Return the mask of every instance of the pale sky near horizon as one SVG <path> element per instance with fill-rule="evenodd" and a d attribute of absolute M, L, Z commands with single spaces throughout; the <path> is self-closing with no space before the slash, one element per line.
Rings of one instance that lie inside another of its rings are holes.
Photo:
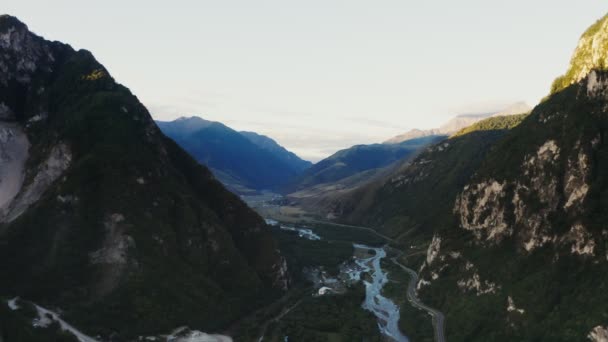
<path fill-rule="evenodd" d="M 176 0 L 172 1 L 110 0 L 99 2 L 68 0 L 4 0 L 1 11 L 19 17 L 33 31 L 48 39 L 62 41 L 93 52 L 119 82 L 129 87 L 150 110 L 155 119 L 165 120 L 194 115 L 224 123 L 238 130 L 251 130 L 269 136 L 306 159 L 315 161 L 352 144 L 379 142 L 413 128 L 434 128 L 456 114 L 490 111 L 513 102 L 524 101 L 533 106 L 547 93 L 553 79 L 565 71 L 578 39 L 585 29 L 608 12 L 608 2 L 593 0 L 510 0 L 413 1 L 409 0 L 300 0 Z"/>

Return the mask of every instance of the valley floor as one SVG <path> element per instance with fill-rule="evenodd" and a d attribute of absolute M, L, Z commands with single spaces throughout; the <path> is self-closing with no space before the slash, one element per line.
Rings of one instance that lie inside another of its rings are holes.
<path fill-rule="evenodd" d="M 272 314 L 260 314 L 239 326 L 238 333 L 234 335 L 237 340 L 246 340 L 269 341 L 347 341 L 364 339 L 370 341 L 444 341 L 444 317 L 442 313 L 423 304 L 416 295 L 417 273 L 406 266 L 417 262 L 424 253 L 398 244 L 393 240 L 369 228 L 352 226 L 320 221 L 312 215 L 286 214 L 285 206 L 261 201 L 250 205 L 263 215 L 272 218 L 266 221 L 274 225 L 274 233 L 279 242 L 295 278 L 296 286 Z M 400 251 L 408 249 L 407 257 Z"/>

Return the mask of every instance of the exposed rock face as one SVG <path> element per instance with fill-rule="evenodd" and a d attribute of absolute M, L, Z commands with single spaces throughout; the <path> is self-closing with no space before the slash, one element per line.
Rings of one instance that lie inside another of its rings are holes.
<path fill-rule="evenodd" d="M 518 225 L 522 227 L 521 239 L 525 250 L 529 252 L 551 240 L 549 225 L 549 215 L 556 210 L 559 200 L 557 190 L 557 180 L 551 171 L 553 164 L 558 161 L 560 152 L 559 148 L 554 140 L 549 140 L 539 147 L 535 155 L 527 156 L 522 166 L 523 174 L 530 183 L 525 184 L 516 183 L 512 203 L 515 208 L 514 215 L 514 225 Z M 541 204 L 542 209 L 538 210 L 530 209 L 526 202 L 533 197 Z"/>
<path fill-rule="evenodd" d="M 579 150 L 578 156 L 569 157 L 564 182 L 564 187 L 563 191 L 566 198 L 566 202 L 564 205 L 564 209 L 568 210 L 571 208 L 580 208 L 589 190 L 588 178 L 590 171 L 590 162 L 589 157 L 580 147 L 580 141 L 578 141 L 576 146 Z"/>
<path fill-rule="evenodd" d="M 233 342 L 233 339 L 231 337 L 222 335 L 214 334 L 209 334 L 199 331 L 194 331 L 189 329 L 185 327 L 182 327 L 173 332 L 167 337 L 167 341 L 172 342 Z"/>
<path fill-rule="evenodd" d="M 607 327 L 597 326 L 589 333 L 588 337 L 591 341 L 596 342 L 608 342 L 608 329 Z"/>
<path fill-rule="evenodd" d="M 606 90 L 608 87 L 608 80 L 606 76 L 598 73 L 594 70 L 589 74 L 587 82 L 587 96 L 591 98 L 606 98 Z"/>
<path fill-rule="evenodd" d="M 425 280 L 421 278 L 418 282 L 416 287 L 418 291 L 419 290 L 423 288 L 423 287 L 431 284 L 430 281 Z"/>
<path fill-rule="evenodd" d="M 273 285 L 277 288 L 284 290 L 288 290 L 290 284 L 289 279 L 287 263 L 285 258 L 281 257 L 278 263 L 273 266 L 273 269 L 276 270 L 275 277 L 273 281 Z"/>
<path fill-rule="evenodd" d="M 471 231 L 479 239 L 499 241 L 506 236 L 511 234 L 508 226 L 505 222 L 505 209 L 504 205 L 496 205 L 505 201 L 505 195 L 504 191 L 505 185 L 494 180 L 490 180 L 477 184 L 465 186 L 464 191 L 457 199 L 454 211 L 459 215 L 462 228 Z"/>
<path fill-rule="evenodd" d="M 453 252 L 441 253 L 441 237 L 437 234 L 435 234 L 427 250 L 426 257 L 424 262 L 419 269 L 419 273 L 425 276 L 421 276 L 417 284 L 417 289 L 419 290 L 424 287 L 430 285 L 434 281 L 440 278 L 443 271 L 450 268 L 455 264 L 461 263 L 463 262 L 461 253 L 452 251 Z"/>
<path fill-rule="evenodd" d="M 429 246 L 427 251 L 426 262 L 427 265 L 431 265 L 439 253 L 440 249 L 441 239 L 439 236 L 435 235 L 432 240 L 431 244 Z"/>
<path fill-rule="evenodd" d="M 72 159 L 72 155 L 67 145 L 61 143 L 52 148 L 46 160 L 39 166 L 33 179 L 27 184 L 26 184 L 13 201 L 8 204 L 5 215 L 0 217 L 0 223 L 13 221 L 26 211 L 28 207 L 40 199 L 45 192 L 68 168 Z"/>
<path fill-rule="evenodd" d="M 507 312 L 515 312 L 520 314 L 524 314 L 526 310 L 516 307 L 515 303 L 512 297 L 510 296 L 508 296 L 508 301 Z"/>
<path fill-rule="evenodd" d="M 476 294 L 476 296 L 480 296 L 486 294 L 492 294 L 496 293 L 497 289 L 501 287 L 487 280 L 481 280 L 478 273 L 474 273 L 470 278 L 466 279 L 462 279 L 457 282 L 458 287 L 464 292 L 470 291 Z"/>
<path fill-rule="evenodd" d="M 0 122 L 0 217 L 4 216 L 4 211 L 21 189 L 24 177 L 24 167 L 28 156 L 29 142 L 26 135 L 18 124 L 14 123 L 4 123 Z"/>
<path fill-rule="evenodd" d="M 491 179 L 467 185 L 457 199 L 454 210 L 459 219 L 461 228 L 472 231 L 478 241 L 486 241 L 492 243 L 498 243 L 516 232 L 522 248 L 529 252 L 548 243 L 557 241 L 557 237 L 552 231 L 550 217 L 558 212 L 564 212 L 571 216 L 583 213 L 583 203 L 589 190 L 588 178 L 592 166 L 588 151 L 593 149 L 591 141 L 584 145 L 579 139 L 566 159 L 562 154 L 560 148 L 555 140 L 547 140 L 533 153 L 526 155 L 520 167 L 521 177 L 510 181 L 498 181 Z M 564 159 L 568 160 L 565 172 L 561 176 L 556 166 Z"/>
<path fill-rule="evenodd" d="M 14 81 L 21 84 L 28 84 L 31 80 L 32 74 L 40 68 L 50 71 L 50 65 L 54 60 L 54 58 L 51 47 L 38 37 L 30 33 L 26 25 L 13 18 L 4 15 L 0 19 L 5 29 L 0 28 L 0 49 L 11 54 L 5 53 L 0 56 L 0 83 L 8 87 L 9 82 Z"/>
<path fill-rule="evenodd" d="M 592 236 L 585 228 L 582 224 L 578 223 L 573 226 L 567 234 L 562 237 L 563 243 L 567 244 L 570 243 L 571 245 L 571 250 L 572 254 L 584 256 L 594 256 L 595 254 L 596 243 Z"/>
<path fill-rule="evenodd" d="M 109 293 L 117 287 L 122 277 L 124 277 L 126 269 L 130 262 L 132 267 L 136 267 L 137 262 L 130 258 L 130 250 L 136 247 L 134 239 L 130 236 L 126 234 L 127 228 L 125 224 L 125 217 L 119 213 L 115 213 L 108 216 L 104 222 L 105 234 L 104 240 L 100 249 L 94 251 L 89 254 L 91 264 L 100 266 L 101 274 L 99 277 L 100 280 L 95 287 L 95 292 L 99 295 L 105 295 Z"/>

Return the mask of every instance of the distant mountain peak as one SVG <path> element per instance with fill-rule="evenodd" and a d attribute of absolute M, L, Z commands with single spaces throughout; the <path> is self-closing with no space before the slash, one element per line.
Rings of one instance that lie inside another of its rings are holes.
<path fill-rule="evenodd" d="M 426 130 L 414 129 L 386 140 L 383 144 L 397 144 L 412 139 L 436 135 L 451 135 L 459 131 L 484 119 L 495 116 L 504 116 L 521 114 L 530 112 L 532 109 L 526 102 L 521 101 L 512 104 L 498 111 L 483 113 L 475 113 L 461 114 L 454 117 L 440 127 Z"/>
<path fill-rule="evenodd" d="M 411 129 L 405 133 L 395 136 L 383 142 L 383 144 L 397 144 L 408 140 L 425 137 L 435 135 L 441 135 L 439 129 L 422 130 L 418 129 Z"/>
<path fill-rule="evenodd" d="M 174 120 L 177 122 L 192 121 L 209 121 L 197 116 L 182 116 Z"/>
<path fill-rule="evenodd" d="M 199 130 L 212 126 L 216 122 L 206 120 L 200 117 L 196 116 L 191 116 L 189 117 L 183 116 L 171 121 L 166 122 L 162 121 L 157 121 L 157 124 L 162 127 L 168 127 L 168 129 L 172 129 L 177 130 L 186 134 L 191 134 Z"/>
<path fill-rule="evenodd" d="M 493 114 L 492 116 L 500 116 L 517 115 L 522 114 L 529 113 L 533 108 L 525 102 L 524 101 L 520 101 L 512 104 L 502 110 L 498 112 Z"/>
<path fill-rule="evenodd" d="M 564 89 L 574 83 L 578 82 L 587 76 L 592 70 L 597 69 L 603 70 L 608 68 L 608 14 L 595 23 L 585 31 L 581 37 L 571 59 L 569 68 L 566 73 L 555 80 L 552 86 L 551 93 L 555 93 Z"/>

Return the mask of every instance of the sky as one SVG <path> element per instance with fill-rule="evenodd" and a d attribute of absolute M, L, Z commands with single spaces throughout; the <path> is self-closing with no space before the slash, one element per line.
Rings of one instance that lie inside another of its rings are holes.
<path fill-rule="evenodd" d="M 235 129 L 255 131 L 269 136 L 306 159 L 316 161 L 338 150 L 355 144 L 380 142 L 413 128 L 435 128 L 457 114 L 490 112 L 514 102 L 524 101 L 533 106 L 548 92 L 552 80 L 564 72 L 579 38 L 587 27 L 608 12 L 608 2 L 596 0 L 459 0 L 343 0 L 175 0 L 169 1 L 115 0 L 93 1 L 71 0 L 3 0 L 2 11 L 18 17 L 33 31 L 48 39 L 66 42 L 78 49 L 89 49 L 118 81 L 131 89 L 158 120 L 171 120 L 181 116 L 196 116 L 222 122 Z"/>

